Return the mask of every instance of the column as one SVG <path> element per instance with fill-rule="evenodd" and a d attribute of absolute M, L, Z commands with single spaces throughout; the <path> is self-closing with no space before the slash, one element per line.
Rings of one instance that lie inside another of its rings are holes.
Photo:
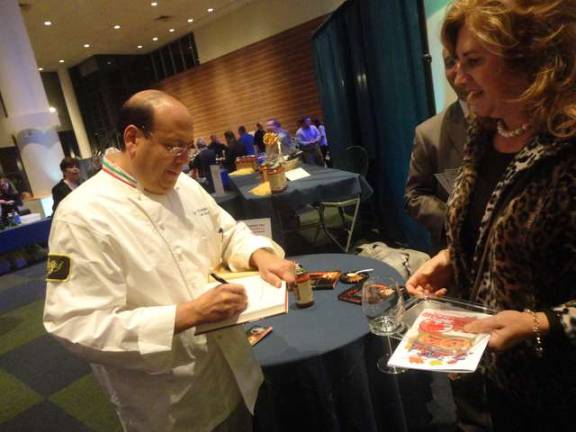
<path fill-rule="evenodd" d="M 92 153 L 85 127 L 78 105 L 77 99 L 74 90 L 70 77 L 69 72 L 67 68 L 62 67 L 58 69 L 58 76 L 68 112 L 78 144 L 80 152 L 80 158 L 85 159 L 91 157 Z"/>
<path fill-rule="evenodd" d="M 62 176 L 59 165 L 64 156 L 58 136 L 54 129 L 59 123 L 57 113 L 51 113 L 36 62 L 34 54 L 19 7 L 18 0 L 0 0 L 0 60 L 0 91 L 6 110 L 7 117 L 0 121 L 0 127 L 15 137 L 22 161 L 34 196 L 39 197 L 50 195 L 52 186 L 57 183 Z"/>

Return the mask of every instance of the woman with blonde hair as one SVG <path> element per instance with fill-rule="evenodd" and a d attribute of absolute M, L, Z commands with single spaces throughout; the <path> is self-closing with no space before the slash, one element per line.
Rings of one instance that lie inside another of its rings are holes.
<path fill-rule="evenodd" d="M 457 0 L 449 8 L 442 30 L 443 45 L 457 58 L 457 83 L 468 91 L 468 104 L 473 115 L 461 170 L 450 201 L 447 219 L 448 248 L 431 259 L 406 284 L 412 295 L 457 295 L 485 305 L 496 312 L 494 316 L 469 324 L 467 331 L 490 333 L 489 351 L 484 355 L 482 370 L 486 379 L 490 412 L 495 430 L 574 430 L 570 416 L 576 405 L 576 0 Z"/>

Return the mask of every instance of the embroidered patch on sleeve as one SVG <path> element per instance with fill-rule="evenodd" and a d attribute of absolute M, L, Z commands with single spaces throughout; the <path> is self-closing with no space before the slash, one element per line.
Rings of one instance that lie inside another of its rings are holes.
<path fill-rule="evenodd" d="M 49 254 L 47 262 L 47 272 L 46 279 L 47 281 L 58 282 L 67 281 L 69 277 L 70 273 L 71 262 L 70 257 L 65 255 Z"/>

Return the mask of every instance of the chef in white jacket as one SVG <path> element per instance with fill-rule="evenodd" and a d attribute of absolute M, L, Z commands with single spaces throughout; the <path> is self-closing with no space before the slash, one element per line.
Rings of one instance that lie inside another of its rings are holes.
<path fill-rule="evenodd" d="M 123 144 L 121 151 L 106 155 L 102 170 L 63 200 L 54 216 L 50 238 L 44 325 L 47 330 L 74 352 L 91 363 L 96 377 L 114 403 L 125 431 L 145 432 L 248 430 L 262 376 L 242 328 L 230 328 L 203 335 L 195 335 L 197 324 L 220 321 L 246 308 L 246 297 L 242 286 L 227 283 L 206 291 L 208 273 L 222 263 L 237 271 L 256 268 L 266 280 L 278 286 L 281 279 L 291 282 L 294 277 L 293 264 L 283 259 L 283 251 L 270 240 L 253 235 L 243 223 L 238 223 L 213 200 L 195 181 L 180 173 L 193 143 L 193 126 L 189 111 L 177 100 L 159 91 L 147 90 L 131 97 L 122 108 L 120 116 Z"/>

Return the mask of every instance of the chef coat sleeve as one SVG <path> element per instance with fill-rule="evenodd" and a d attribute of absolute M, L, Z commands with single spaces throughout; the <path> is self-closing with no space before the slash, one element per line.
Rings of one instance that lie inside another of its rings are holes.
<path fill-rule="evenodd" d="M 47 288 L 44 315 L 44 327 L 69 349 L 90 362 L 125 368 L 152 371 L 168 370 L 172 362 L 172 351 L 176 306 L 172 305 L 131 308 L 127 303 L 127 291 L 120 248 L 113 240 L 86 227 L 59 220 L 54 220 L 49 242 L 50 254 L 48 261 Z"/>
<path fill-rule="evenodd" d="M 250 257 L 257 249 L 264 249 L 280 257 L 284 257 L 284 252 L 282 248 L 270 238 L 253 234 L 246 224 L 242 222 L 238 222 L 215 202 L 212 197 L 207 194 L 210 204 L 209 208 L 212 216 L 220 228 L 220 232 L 222 245 L 222 256 L 223 260 L 232 271 L 243 271 L 250 268 Z"/>

